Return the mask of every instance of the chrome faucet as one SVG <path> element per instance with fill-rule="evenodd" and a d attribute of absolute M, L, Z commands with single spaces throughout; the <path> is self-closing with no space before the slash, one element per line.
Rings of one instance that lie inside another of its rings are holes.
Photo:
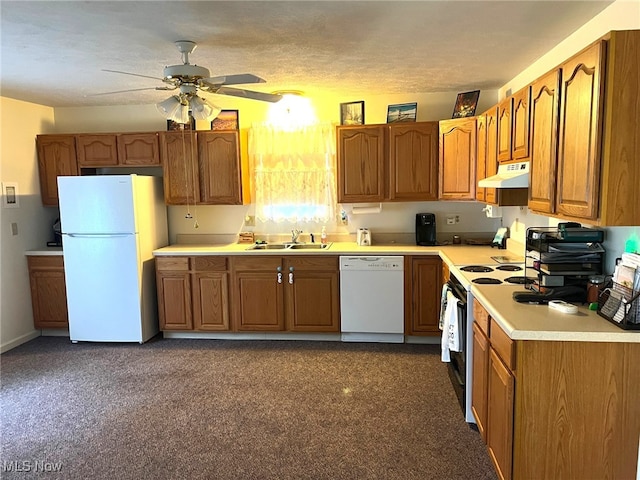
<path fill-rule="evenodd" d="M 298 238 L 299 236 L 302 232 L 302 230 L 294 229 L 291 230 L 292 235 L 291 240 L 292 243 L 298 243 Z"/>

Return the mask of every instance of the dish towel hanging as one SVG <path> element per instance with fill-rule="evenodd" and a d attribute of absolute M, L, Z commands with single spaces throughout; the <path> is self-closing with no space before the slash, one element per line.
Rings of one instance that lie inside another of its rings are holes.
<path fill-rule="evenodd" d="M 450 286 L 446 283 L 442 286 L 441 297 L 439 321 L 439 329 L 443 331 L 444 325 L 445 312 L 447 301 L 447 293 L 450 292 Z"/>
<path fill-rule="evenodd" d="M 454 296 L 452 292 L 448 291 L 447 296 L 446 307 L 444 317 L 443 329 L 441 347 L 442 347 L 441 358 L 442 362 L 450 362 L 450 351 L 461 352 L 460 345 L 459 325 L 458 316 L 458 299 Z"/>

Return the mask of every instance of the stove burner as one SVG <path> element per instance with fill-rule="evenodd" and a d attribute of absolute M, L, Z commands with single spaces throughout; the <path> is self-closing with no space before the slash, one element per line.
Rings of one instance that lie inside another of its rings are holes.
<path fill-rule="evenodd" d="M 473 279 L 472 282 L 478 284 L 500 284 L 502 283 L 499 279 L 486 277 L 478 277 L 480 278 Z"/>
<path fill-rule="evenodd" d="M 535 279 L 531 277 L 517 276 L 513 276 L 504 279 L 505 282 L 513 284 L 522 284 L 527 285 L 531 284 L 535 282 Z"/>
<path fill-rule="evenodd" d="M 469 265 L 471 266 L 467 266 L 460 268 L 461 271 L 470 272 L 491 272 L 494 270 L 491 268 L 486 266 L 476 265 Z"/>
<path fill-rule="evenodd" d="M 523 268 L 517 265 L 501 265 L 495 268 L 498 270 L 509 271 L 519 271 Z"/>

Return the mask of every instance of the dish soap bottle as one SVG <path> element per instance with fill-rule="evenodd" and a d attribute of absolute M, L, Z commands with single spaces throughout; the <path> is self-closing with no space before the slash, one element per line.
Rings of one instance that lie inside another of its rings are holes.
<path fill-rule="evenodd" d="M 327 244 L 327 239 L 326 226 L 323 226 L 321 230 L 321 244 Z"/>

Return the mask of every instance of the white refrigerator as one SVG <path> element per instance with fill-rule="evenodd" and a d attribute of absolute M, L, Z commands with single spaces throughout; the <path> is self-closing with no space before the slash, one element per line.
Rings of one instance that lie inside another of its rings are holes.
<path fill-rule="evenodd" d="M 96 176 L 58 176 L 58 187 L 70 336 L 71 341 L 122 342 L 145 342 L 159 332 L 153 250 L 168 245 L 167 212 L 163 197 L 162 178 L 158 177 L 131 175 L 100 175 Z"/>

